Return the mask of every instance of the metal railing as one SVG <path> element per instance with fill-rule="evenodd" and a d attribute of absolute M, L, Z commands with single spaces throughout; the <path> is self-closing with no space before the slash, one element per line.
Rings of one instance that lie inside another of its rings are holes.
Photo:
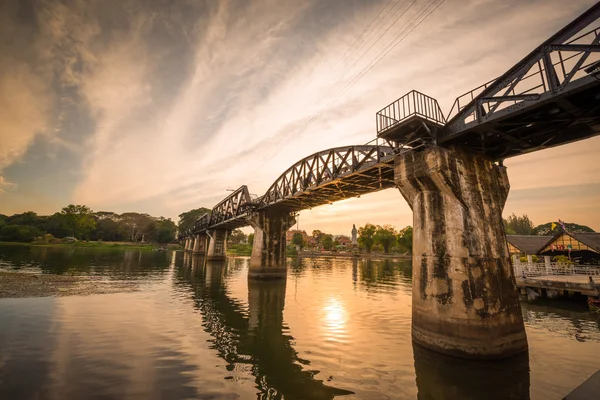
<path fill-rule="evenodd" d="M 600 267 L 588 265 L 581 265 L 557 262 L 545 263 L 531 263 L 522 262 L 518 263 L 514 263 L 513 267 L 516 278 L 547 276 L 600 276 Z"/>
<path fill-rule="evenodd" d="M 444 125 L 446 120 L 437 101 L 433 98 L 423 94 L 415 90 L 413 90 L 376 113 L 376 118 L 377 134 L 379 135 L 389 129 L 412 116 L 416 115 L 433 122 Z"/>

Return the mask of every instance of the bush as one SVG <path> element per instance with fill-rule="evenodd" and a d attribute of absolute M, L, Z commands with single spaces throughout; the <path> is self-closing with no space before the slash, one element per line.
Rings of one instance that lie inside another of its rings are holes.
<path fill-rule="evenodd" d="M 25 225 L 4 225 L 0 230 L 0 241 L 17 242 L 32 242 L 36 237 L 44 235 L 38 228 Z"/>
<path fill-rule="evenodd" d="M 523 263 L 527 263 L 528 261 L 528 257 L 525 255 L 521 255 L 520 257 L 520 261 Z M 533 255 L 532 258 L 532 259 L 534 263 L 538 263 L 540 260 L 540 259 L 537 255 Z"/>

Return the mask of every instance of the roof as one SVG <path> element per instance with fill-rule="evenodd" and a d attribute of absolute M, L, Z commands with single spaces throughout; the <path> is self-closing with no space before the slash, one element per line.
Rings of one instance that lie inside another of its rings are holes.
<path fill-rule="evenodd" d="M 507 241 L 512 245 L 523 253 L 528 254 L 537 254 L 554 236 L 523 235 L 506 235 Z"/>
<path fill-rule="evenodd" d="M 589 247 L 600 251 L 600 233 L 595 232 L 593 233 L 589 232 L 583 233 L 577 233 L 567 232 L 567 234 Z"/>

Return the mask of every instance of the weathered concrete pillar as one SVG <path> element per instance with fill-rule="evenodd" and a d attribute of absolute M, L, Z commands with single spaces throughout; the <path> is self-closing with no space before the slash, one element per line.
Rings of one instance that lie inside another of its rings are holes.
<path fill-rule="evenodd" d="M 207 242 L 208 236 L 204 233 L 200 233 L 202 234 L 196 234 L 195 237 L 195 244 L 193 249 L 193 253 L 196 254 L 206 254 L 207 246 Z"/>
<path fill-rule="evenodd" d="M 295 218 L 286 211 L 270 211 L 266 212 L 256 212 L 249 219 L 249 223 L 255 229 L 255 233 L 249 269 L 249 279 L 276 279 L 285 278 L 287 274 L 286 257 L 286 233 L 288 229 L 296 223 Z"/>
<path fill-rule="evenodd" d="M 184 251 L 190 251 L 190 239 L 188 236 L 185 240 Z"/>
<path fill-rule="evenodd" d="M 413 243 L 412 337 L 417 344 L 444 353 L 470 358 L 500 358 L 527 350 L 527 341 L 513 271 L 511 267 L 502 218 L 502 212 L 509 190 L 509 184 L 506 169 L 478 156 L 455 151 L 434 147 L 418 152 L 412 152 L 397 156 L 395 160 L 395 182 L 414 213 Z"/>
<path fill-rule="evenodd" d="M 227 230 L 217 230 L 215 229 L 208 233 L 209 239 L 208 249 L 207 254 L 207 260 L 211 261 L 222 260 L 226 259 L 226 252 Z"/>

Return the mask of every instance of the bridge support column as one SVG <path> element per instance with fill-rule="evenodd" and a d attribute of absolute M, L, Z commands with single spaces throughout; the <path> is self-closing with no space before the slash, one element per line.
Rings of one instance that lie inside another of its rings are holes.
<path fill-rule="evenodd" d="M 227 231 L 215 229 L 208 233 L 209 239 L 208 249 L 207 254 L 207 260 L 209 261 L 226 260 L 226 251 Z"/>
<path fill-rule="evenodd" d="M 200 233 L 202 234 L 196 234 L 195 237 L 195 244 L 193 250 L 193 254 L 206 254 L 207 246 L 207 240 L 208 236 L 206 234 Z"/>
<path fill-rule="evenodd" d="M 255 233 L 249 270 L 249 279 L 283 279 L 287 276 L 286 255 L 286 233 L 288 229 L 296 223 L 295 217 L 284 211 L 261 211 L 253 214 L 249 219 L 249 223 L 254 228 Z"/>
<path fill-rule="evenodd" d="M 417 344 L 444 353 L 469 358 L 499 358 L 526 351 L 528 347 L 514 274 L 511 266 L 502 219 L 502 212 L 509 190 L 509 182 L 505 168 L 478 156 L 457 151 L 435 147 L 419 152 L 412 152 L 397 156 L 395 160 L 395 182 L 413 211 L 412 337 Z"/>
<path fill-rule="evenodd" d="M 189 237 L 187 239 L 186 237 L 184 249 L 186 251 L 191 251 L 191 243 L 192 239 Z"/>

